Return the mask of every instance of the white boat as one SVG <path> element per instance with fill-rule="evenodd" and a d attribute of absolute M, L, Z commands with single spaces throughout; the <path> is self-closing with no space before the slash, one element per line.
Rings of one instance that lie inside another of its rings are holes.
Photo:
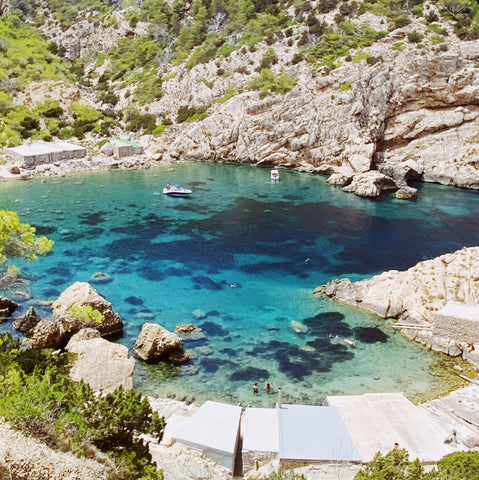
<path fill-rule="evenodd" d="M 277 169 L 273 169 L 272 171 L 271 169 L 271 181 L 279 181 L 279 171 Z"/>
<path fill-rule="evenodd" d="M 181 186 L 177 184 L 169 184 L 164 188 L 163 189 L 163 194 L 173 196 L 185 196 L 189 195 L 193 192 L 192 191 Z"/>

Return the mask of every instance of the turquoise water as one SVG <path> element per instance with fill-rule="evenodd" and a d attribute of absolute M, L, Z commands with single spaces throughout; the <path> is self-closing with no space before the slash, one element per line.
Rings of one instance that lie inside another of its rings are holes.
<path fill-rule="evenodd" d="M 362 393 L 368 391 L 403 391 L 410 395 L 431 389 L 441 381 L 437 371 L 438 357 L 399 336 L 384 320 L 312 295 L 313 288 L 337 277 L 363 278 L 387 269 L 406 269 L 421 260 L 479 242 L 479 196 L 474 192 L 437 186 L 421 186 L 417 202 L 398 201 L 387 195 L 379 200 L 363 199 L 327 185 L 322 177 L 282 170 L 280 183 L 271 184 L 268 169 L 205 163 L 184 163 L 142 171 L 100 172 L 0 184 L 0 208 L 16 210 L 23 221 L 30 223 L 56 242 L 51 254 L 32 263 L 21 265 L 32 295 L 20 305 L 22 312 L 39 300 L 55 299 L 61 291 L 75 281 L 87 281 L 98 270 L 111 275 L 111 283 L 93 285 L 125 319 L 124 335 L 119 340 L 131 349 L 143 323 L 156 321 L 172 331 L 177 323 L 194 323 L 203 329 L 204 338 L 184 341 L 194 358 L 190 364 L 180 367 L 137 363 L 135 385 L 147 394 L 202 400 L 209 398 L 254 405 L 273 405 L 274 396 L 252 394 L 251 383 L 271 381 L 274 388 L 282 386 L 286 401 L 317 403 L 328 394 Z M 195 191 L 190 198 L 170 198 L 160 194 L 165 183 L 180 183 Z M 309 329 L 306 333 L 295 333 L 290 321 L 299 321 Z M 346 345 L 343 338 L 354 339 L 356 348 Z"/>

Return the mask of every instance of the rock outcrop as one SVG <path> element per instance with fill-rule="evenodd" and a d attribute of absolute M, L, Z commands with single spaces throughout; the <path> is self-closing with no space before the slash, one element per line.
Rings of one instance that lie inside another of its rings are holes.
<path fill-rule="evenodd" d="M 84 282 L 76 282 L 66 289 L 52 305 L 53 318 L 39 319 L 30 330 L 25 332 L 29 336 L 23 342 L 35 348 L 63 348 L 74 334 L 86 328 L 95 328 L 101 336 L 109 336 L 121 332 L 123 327 L 123 323 L 120 316 L 112 309 L 112 304 L 98 294 L 96 290 L 89 284 Z M 103 315 L 103 320 L 99 323 L 75 315 L 70 309 L 76 307 L 89 306 Z M 18 321 L 18 325 L 27 328 L 26 322 Z"/>
<path fill-rule="evenodd" d="M 147 323 L 142 326 L 140 334 L 137 339 L 134 346 L 134 351 L 137 357 L 145 361 L 152 362 L 165 361 L 177 364 L 185 363 L 191 359 L 188 353 L 184 351 L 182 339 L 175 333 L 169 331 L 160 325 L 151 323 Z"/>
<path fill-rule="evenodd" d="M 461 354 L 467 359 L 479 364 L 479 346 L 466 342 L 458 342 L 451 338 L 436 335 L 433 329 L 436 313 L 449 302 L 457 302 L 462 304 L 479 306 L 479 247 L 467 247 L 453 253 L 446 254 L 420 263 L 405 271 L 390 270 L 372 278 L 352 283 L 348 278 L 335 280 L 315 289 L 315 293 L 325 294 L 342 302 L 367 310 L 385 318 L 394 318 L 400 320 L 400 325 L 404 326 L 403 333 L 413 339 L 425 344 L 438 351 L 442 351 L 454 356 Z"/>
<path fill-rule="evenodd" d="M 62 323 L 64 332 L 73 334 L 82 328 L 90 325 L 84 325 L 76 319 L 72 319 L 69 309 L 74 305 L 83 306 L 90 306 L 101 313 L 104 318 L 101 324 L 97 327 L 102 336 L 112 335 L 121 332 L 123 328 L 123 323 L 120 316 L 112 309 L 112 305 L 104 298 L 89 284 L 85 282 L 76 282 L 62 292 L 58 298 L 52 305 L 52 309 L 54 318 Z"/>
<path fill-rule="evenodd" d="M 18 308 L 18 304 L 15 302 L 5 297 L 1 296 L 0 297 L 0 318 L 3 317 L 8 317 Z"/>
<path fill-rule="evenodd" d="M 15 319 L 13 323 L 14 328 L 20 332 L 27 335 L 30 334 L 34 327 L 41 321 L 41 317 L 36 311 L 32 305 L 26 312 Z"/>
<path fill-rule="evenodd" d="M 133 375 L 136 361 L 128 356 L 128 349 L 126 346 L 111 342 L 99 337 L 98 331 L 91 329 L 83 329 L 71 338 L 64 350 L 76 354 L 77 356 L 70 370 L 70 378 L 74 381 L 83 381 L 89 385 L 95 392 L 103 395 L 112 392 L 117 388 L 121 387 L 125 390 L 131 390 L 133 387 Z"/>

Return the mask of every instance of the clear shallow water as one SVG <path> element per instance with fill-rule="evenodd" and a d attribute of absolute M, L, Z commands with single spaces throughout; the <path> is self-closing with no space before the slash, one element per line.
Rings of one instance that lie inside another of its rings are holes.
<path fill-rule="evenodd" d="M 252 396 L 251 383 L 269 381 L 283 388 L 286 401 L 317 403 L 329 394 L 349 394 L 370 391 L 404 391 L 410 396 L 440 388 L 447 381 L 439 364 L 445 360 L 405 340 L 383 320 L 312 295 L 313 288 L 341 275 L 357 279 L 388 269 L 405 269 L 424 259 L 479 242 L 479 195 L 475 192 L 435 186 L 421 186 L 418 202 L 399 201 L 387 196 L 380 200 L 363 199 L 327 185 L 322 177 L 281 170 L 281 182 L 271 185 L 268 169 L 226 165 L 186 163 L 144 171 L 91 173 L 68 177 L 0 184 L 0 208 L 16 210 L 23 221 L 36 225 L 38 232 L 56 240 L 52 253 L 20 268 L 31 281 L 32 298 L 22 304 L 22 311 L 39 299 L 53 299 L 74 281 L 88 281 L 96 271 L 111 274 L 112 282 L 94 286 L 124 318 L 125 328 L 121 341 L 131 349 L 143 323 L 154 321 L 173 331 L 175 324 L 193 322 L 204 330 L 205 339 L 184 342 L 195 358 L 184 367 L 154 366 L 137 362 L 135 385 L 148 394 L 203 400 L 207 398 L 258 405 L 272 405 L 275 399 L 262 391 L 258 397 Z M 165 184 L 175 182 L 191 187 L 195 193 L 188 199 L 164 197 L 160 192 Z M 309 328 L 306 334 L 294 333 L 290 321 L 299 321 Z M 356 340 L 354 350 L 344 343 L 343 338 Z M 202 319 L 192 312 L 203 311 Z"/>

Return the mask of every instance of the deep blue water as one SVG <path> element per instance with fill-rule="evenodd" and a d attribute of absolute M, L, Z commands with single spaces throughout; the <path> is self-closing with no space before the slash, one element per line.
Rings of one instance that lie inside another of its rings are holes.
<path fill-rule="evenodd" d="M 322 177 L 282 170 L 280 183 L 271 184 L 268 169 L 229 165 L 184 163 L 142 171 L 97 172 L 67 177 L 0 183 L 0 208 L 16 210 L 23 221 L 36 225 L 37 231 L 56 241 L 52 253 L 30 264 L 19 264 L 30 282 L 31 298 L 22 304 L 22 310 L 41 299 L 55 299 L 61 291 L 75 281 L 88 281 L 96 271 L 110 274 L 112 282 L 94 285 L 122 316 L 126 327 L 120 340 L 131 349 L 143 323 L 157 322 L 172 330 L 176 324 L 193 322 L 204 330 L 205 338 L 184 342 L 195 358 L 186 367 L 152 366 L 137 363 L 135 384 L 146 393 L 201 399 L 216 399 L 253 404 L 271 405 L 274 399 L 263 393 L 253 398 L 251 384 L 256 381 L 282 387 L 287 401 L 315 403 L 328 394 L 362 393 L 368 391 L 404 391 L 410 395 L 437 387 L 437 356 L 403 339 L 384 320 L 312 295 L 313 288 L 341 275 L 357 279 L 390 269 L 406 269 L 420 261 L 467 246 L 479 244 L 479 196 L 476 192 L 429 185 L 421 185 L 417 202 L 403 202 L 386 195 L 379 200 L 363 199 L 327 185 Z M 160 194 L 165 183 L 178 182 L 194 190 L 192 198 L 170 198 Z M 289 322 L 297 320 L 308 327 L 308 333 L 297 334 Z M 344 337 L 357 341 L 354 350 L 343 342 Z"/>

